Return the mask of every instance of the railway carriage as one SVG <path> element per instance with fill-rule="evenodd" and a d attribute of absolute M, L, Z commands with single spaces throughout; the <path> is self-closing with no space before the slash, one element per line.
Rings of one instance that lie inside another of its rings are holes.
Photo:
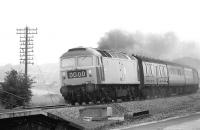
<path fill-rule="evenodd" d="M 133 55 L 142 63 L 139 64 L 139 68 L 140 68 L 139 72 L 141 75 L 142 77 L 140 78 L 144 80 L 141 80 L 140 85 L 141 97 L 146 98 L 162 97 L 167 96 L 168 92 L 167 92 L 169 84 L 169 79 L 168 74 L 167 65 L 165 62 L 158 60 L 147 58 L 148 57 L 137 56 Z"/>
<path fill-rule="evenodd" d="M 137 98 L 142 99 L 150 98 L 155 97 L 162 97 L 169 96 L 175 94 L 183 94 L 197 92 L 199 80 L 197 71 L 190 67 L 184 66 L 169 62 L 133 55 L 129 55 L 125 53 L 118 51 L 106 50 L 102 50 L 90 48 L 80 48 L 74 48 L 69 50 L 61 56 L 60 61 L 60 70 L 61 84 L 62 86 L 60 90 L 62 94 L 66 101 L 73 104 L 76 102 L 81 103 L 86 102 L 84 103 L 95 102 L 93 103 L 102 102 L 107 102 L 116 101 L 117 99 L 128 100 L 133 100 Z"/>

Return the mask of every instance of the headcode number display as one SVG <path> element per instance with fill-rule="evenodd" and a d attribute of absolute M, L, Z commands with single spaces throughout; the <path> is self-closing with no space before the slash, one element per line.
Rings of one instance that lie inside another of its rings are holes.
<path fill-rule="evenodd" d="M 78 78 L 87 77 L 87 73 L 86 70 L 77 70 L 75 71 L 68 71 L 67 74 L 69 79 L 74 78 Z"/>

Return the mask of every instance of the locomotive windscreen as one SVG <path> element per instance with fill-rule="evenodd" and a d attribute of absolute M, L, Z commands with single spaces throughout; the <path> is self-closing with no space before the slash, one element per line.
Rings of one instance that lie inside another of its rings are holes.
<path fill-rule="evenodd" d="M 85 66 L 92 66 L 93 64 L 93 60 L 92 56 L 81 56 L 83 57 L 78 57 L 77 61 L 77 65 L 80 67 Z"/>
<path fill-rule="evenodd" d="M 61 64 L 62 67 L 72 67 L 79 66 L 77 67 L 89 66 L 93 66 L 93 57 L 91 56 L 82 56 L 80 57 L 76 57 L 70 58 L 62 59 Z"/>
<path fill-rule="evenodd" d="M 75 58 L 68 58 L 66 59 L 62 59 L 61 64 L 62 67 L 74 67 L 75 65 Z"/>

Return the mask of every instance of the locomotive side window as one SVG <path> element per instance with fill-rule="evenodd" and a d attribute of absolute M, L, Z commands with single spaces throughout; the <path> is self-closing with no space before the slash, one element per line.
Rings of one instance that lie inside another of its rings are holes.
<path fill-rule="evenodd" d="M 79 67 L 84 66 L 92 66 L 93 64 L 93 58 L 90 56 L 85 56 L 81 57 L 78 57 L 77 62 L 77 64 Z"/>
<path fill-rule="evenodd" d="M 68 58 L 66 59 L 62 59 L 61 64 L 62 67 L 71 67 L 75 66 L 75 58 Z"/>

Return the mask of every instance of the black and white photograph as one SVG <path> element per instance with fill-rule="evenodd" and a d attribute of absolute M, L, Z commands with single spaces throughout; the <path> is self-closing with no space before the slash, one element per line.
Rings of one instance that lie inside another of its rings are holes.
<path fill-rule="evenodd" d="M 196 0 L 5 0 L 0 0 L 0 130 L 196 130 L 200 129 L 200 92 L 199 88 L 200 76 L 200 1 Z"/>

